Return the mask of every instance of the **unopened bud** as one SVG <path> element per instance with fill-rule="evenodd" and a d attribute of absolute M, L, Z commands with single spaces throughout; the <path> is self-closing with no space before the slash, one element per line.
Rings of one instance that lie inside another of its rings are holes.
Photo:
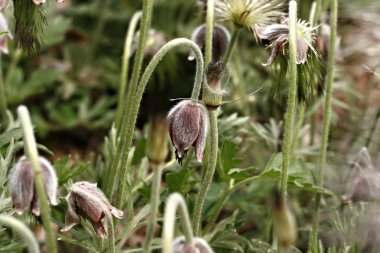
<path fill-rule="evenodd" d="M 0 51 L 4 54 L 9 54 L 8 41 L 8 39 L 13 39 L 13 37 L 9 30 L 8 22 L 7 21 L 3 13 L 0 12 L 0 33 L 7 33 L 5 34 L 0 35 Z M 2 4 L 1 2 L 0 5 Z"/>
<path fill-rule="evenodd" d="M 225 65 L 221 62 L 217 62 L 215 63 L 210 63 L 208 67 L 207 74 L 207 79 L 206 77 L 207 82 L 204 86 L 203 93 L 203 99 L 208 110 L 215 110 L 222 104 L 223 98 L 225 91 L 221 89 L 221 77 L 223 73 L 225 70 Z"/>
<path fill-rule="evenodd" d="M 194 240 L 193 245 L 187 245 L 186 242 L 184 235 L 175 239 L 172 246 L 172 253 L 213 253 L 212 249 L 204 239 L 200 238 L 197 237 L 192 240 Z"/>
<path fill-rule="evenodd" d="M 35 187 L 35 178 L 34 171 L 31 165 L 25 156 L 22 156 L 13 168 L 10 175 L 10 180 L 9 185 L 14 208 L 18 214 L 22 214 L 27 208 L 31 208 L 34 215 L 39 216 L 40 212 L 37 193 Z M 40 167 L 45 191 L 49 201 L 51 205 L 57 205 L 57 200 L 56 198 L 58 183 L 57 177 L 53 167 L 52 166 L 49 161 L 42 157 L 39 157 L 38 160 Z"/>
<path fill-rule="evenodd" d="M 285 249 L 289 248 L 295 241 L 297 236 L 297 231 L 296 222 L 293 214 L 288 206 L 282 198 L 280 193 L 277 190 L 275 193 L 275 207 L 273 215 L 273 223 L 275 232 L 280 246 Z"/>
<path fill-rule="evenodd" d="M 81 181 L 76 183 L 71 186 L 70 192 L 66 199 L 68 204 L 68 210 L 65 216 L 65 227 L 60 231 L 67 231 L 80 222 L 80 217 L 84 218 L 89 220 L 97 234 L 100 238 L 105 238 L 107 234 L 105 229 L 102 223 L 102 220 L 108 213 L 118 219 L 121 219 L 124 213 L 111 205 L 105 196 L 96 185 L 85 181 Z"/>
<path fill-rule="evenodd" d="M 208 119 L 206 110 L 202 104 L 189 100 L 185 100 L 178 103 L 175 107 L 171 109 L 168 115 L 169 135 L 170 133 L 171 140 L 176 149 L 175 153 L 177 159 L 180 163 L 192 145 L 195 149 L 195 157 L 200 162 L 202 161 L 204 153 L 206 136 L 208 127 Z"/>
<path fill-rule="evenodd" d="M 169 154 L 168 143 L 168 135 L 167 133 L 168 129 L 167 122 L 165 117 L 156 117 L 150 122 L 148 129 L 147 148 L 146 153 L 148 158 L 153 162 L 157 164 L 164 163 Z"/>
<path fill-rule="evenodd" d="M 230 34 L 227 29 L 223 26 L 217 24 L 213 26 L 213 35 L 212 52 L 213 62 L 219 61 L 223 57 L 227 50 L 230 39 Z M 193 33 L 191 39 L 199 46 L 202 51 L 204 51 L 205 47 L 206 31 L 206 25 L 201 25 L 196 28 Z M 192 50 L 188 58 L 190 60 L 194 60 L 195 58 L 195 54 Z"/>

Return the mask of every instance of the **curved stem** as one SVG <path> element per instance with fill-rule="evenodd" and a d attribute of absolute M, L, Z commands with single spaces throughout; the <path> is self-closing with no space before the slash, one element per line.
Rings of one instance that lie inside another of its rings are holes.
<path fill-rule="evenodd" d="M 228 46 L 227 51 L 223 59 L 224 63 L 227 63 L 229 60 L 232 54 L 232 52 L 237 41 L 237 39 L 240 33 L 241 29 L 242 28 L 237 28 L 235 27 L 230 41 Z"/>
<path fill-rule="evenodd" d="M 143 59 L 143 53 L 145 45 L 147 34 L 150 27 L 153 5 L 153 0 L 144 0 L 141 20 L 140 27 L 139 42 L 134 61 L 133 70 L 130 83 L 128 90 L 127 96 L 124 101 L 122 112 L 121 122 L 117 128 L 117 133 L 120 137 L 118 146 L 122 147 L 124 148 L 118 148 L 116 155 L 114 159 L 111 167 L 110 172 L 113 177 L 111 181 L 107 186 L 106 193 L 111 197 L 113 196 L 116 189 L 115 184 L 117 180 L 120 176 L 120 170 L 119 166 L 122 155 L 125 151 L 124 147 L 126 143 L 127 130 L 130 123 L 130 117 L 132 106 L 135 102 L 135 95 L 136 89 L 140 75 L 141 67 Z"/>
<path fill-rule="evenodd" d="M 206 173 L 197 196 L 194 209 L 194 216 L 193 220 L 194 224 L 194 233 L 198 236 L 200 232 L 201 226 L 201 221 L 202 211 L 205 199 L 210 186 L 212 181 L 216 166 L 218 150 L 218 134 L 217 115 L 216 111 L 208 111 L 209 115 L 210 125 L 210 147 L 208 157 L 208 163 Z"/>
<path fill-rule="evenodd" d="M 24 240 L 29 252 L 32 253 L 40 253 L 38 242 L 31 231 L 25 224 L 11 216 L 0 215 L 0 224 L 11 228 L 20 235 L 23 239 Z"/>
<path fill-rule="evenodd" d="M 51 220 L 50 217 L 50 210 L 46 194 L 42 177 L 40 165 L 38 161 L 38 153 L 36 143 L 30 118 L 28 110 L 25 106 L 19 106 L 17 110 L 23 131 L 24 147 L 27 157 L 33 168 L 35 177 L 35 186 L 38 197 L 38 200 L 41 211 L 42 220 L 44 225 L 46 236 L 46 241 L 49 253 L 57 253 L 55 237 L 53 233 Z"/>
<path fill-rule="evenodd" d="M 335 45 L 337 29 L 337 12 L 338 0 L 331 0 L 331 20 L 330 25 L 331 29 L 330 33 L 331 35 L 330 39 L 328 60 L 327 73 L 327 82 L 325 102 L 324 115 L 322 135 L 321 147 L 319 156 L 318 169 L 317 185 L 321 187 L 324 181 L 324 169 L 326 165 L 326 156 L 328 144 L 329 131 L 330 125 L 331 106 L 332 92 L 332 88 L 334 75 L 335 53 Z M 310 240 L 309 244 L 310 243 L 316 242 L 318 233 L 319 213 L 321 198 L 321 194 L 317 194 L 316 197 L 313 218 L 313 226 Z"/>
<path fill-rule="evenodd" d="M 146 235 L 144 243 L 144 252 L 146 253 L 150 253 L 151 251 L 151 242 L 153 238 L 154 234 L 154 230 L 156 223 L 156 216 L 158 211 L 160 195 L 160 190 L 162 170 L 162 165 L 158 165 L 153 168 L 154 172 L 153 173 L 153 180 L 151 192 L 151 206 L 152 208 L 150 213 L 150 217 L 148 222 Z"/>
<path fill-rule="evenodd" d="M 206 27 L 206 32 L 205 51 L 205 67 L 206 69 L 208 65 L 212 60 L 212 51 L 213 33 L 213 29 L 214 9 L 214 0 L 207 0 L 207 8 Z"/>
<path fill-rule="evenodd" d="M 283 145 L 282 152 L 283 150 L 283 158 L 281 176 L 280 183 L 282 197 L 285 201 L 287 193 L 287 183 L 288 177 L 287 172 L 289 167 L 291 156 L 291 138 L 293 134 L 294 113 L 295 111 L 297 84 L 297 76 L 296 53 L 296 33 L 297 11 L 297 3 L 293 0 L 289 4 L 289 44 L 290 66 L 290 81 L 288 95 L 288 99 L 287 108 L 285 116 L 284 134 Z"/>
<path fill-rule="evenodd" d="M 120 124 L 121 116 L 122 118 L 123 106 L 123 102 L 125 98 L 126 89 L 128 77 L 129 65 L 129 60 L 131 48 L 134 36 L 138 21 L 140 20 L 142 13 L 141 11 L 137 11 L 133 16 L 130 22 L 126 36 L 125 40 L 124 49 L 123 59 L 122 61 L 121 80 L 119 94 L 117 109 L 116 120 L 116 128 L 118 129 Z M 129 93 L 131 92 L 130 90 Z"/>
<path fill-rule="evenodd" d="M 172 244 L 174 237 L 174 231 L 176 219 L 176 215 L 177 209 L 179 206 L 181 222 L 186 240 L 186 245 L 192 245 L 194 240 L 190 220 L 185 201 L 181 195 L 177 193 L 173 193 L 168 198 L 165 210 L 163 229 L 162 235 L 163 241 L 163 253 L 172 253 Z"/>
<path fill-rule="evenodd" d="M 147 84 L 154 70 L 163 57 L 170 51 L 175 48 L 182 45 L 190 47 L 196 54 L 196 74 L 195 81 L 192 94 L 192 99 L 197 99 L 201 90 L 204 71 L 203 68 L 204 64 L 202 55 L 201 51 L 197 45 L 192 41 L 188 39 L 183 38 L 179 38 L 171 41 L 165 44 L 155 55 L 145 70 L 141 78 L 141 80 L 135 95 L 135 100 L 131 112 L 129 124 L 126 128 L 127 132 L 126 139 L 124 147 L 118 147 L 118 150 L 124 149 L 125 151 L 121 157 L 120 166 L 120 170 L 117 194 L 117 201 L 116 203 L 118 208 L 122 207 L 125 200 L 125 185 L 127 182 L 127 161 L 128 155 L 132 141 L 133 134 L 138 112 L 140 107 L 141 100 Z"/>
<path fill-rule="evenodd" d="M 7 103 L 5 93 L 5 87 L 3 79 L 2 64 L 1 53 L 0 55 L 0 116 L 1 120 L 0 125 L 0 130 L 2 129 L 6 129 L 9 123 L 9 119 L 7 111 Z"/>

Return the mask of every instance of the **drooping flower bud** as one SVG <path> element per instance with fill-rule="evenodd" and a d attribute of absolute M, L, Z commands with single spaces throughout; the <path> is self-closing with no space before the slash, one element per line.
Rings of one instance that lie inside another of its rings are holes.
<path fill-rule="evenodd" d="M 227 50 L 230 39 L 230 33 L 225 27 L 221 25 L 215 24 L 213 27 L 213 35 L 212 40 L 213 38 L 212 53 L 212 62 L 215 62 L 221 60 Z M 205 49 L 206 29 L 206 25 L 204 24 L 197 27 L 194 31 L 192 35 L 191 40 L 195 42 L 200 48 L 203 52 Z M 190 60 L 195 60 L 195 55 L 194 51 L 190 51 L 188 58 Z"/>
<path fill-rule="evenodd" d="M 187 245 L 186 242 L 184 235 L 180 237 L 177 237 L 173 242 L 172 249 L 172 253 L 212 253 L 214 252 L 207 242 L 202 238 L 196 237 L 192 240 L 194 240 L 193 245 Z"/>
<path fill-rule="evenodd" d="M 9 185 L 14 208 L 18 214 L 22 214 L 26 209 L 30 207 L 34 215 L 39 216 L 40 212 L 37 193 L 35 187 L 35 180 L 34 171 L 31 165 L 25 156 L 22 156 L 13 168 L 10 175 L 10 180 Z M 56 196 L 58 183 L 56 174 L 52 166 L 49 161 L 42 157 L 38 158 L 41 170 L 41 174 L 43 181 L 46 194 L 51 205 L 57 205 L 57 201 Z"/>
<path fill-rule="evenodd" d="M 151 162 L 158 164 L 165 162 L 166 158 L 167 158 L 169 153 L 168 142 L 168 136 L 167 132 L 168 128 L 166 118 L 161 116 L 162 117 L 155 117 L 149 125 L 148 129 L 148 133 L 146 149 L 146 153 Z"/>
<path fill-rule="evenodd" d="M 68 210 L 65 216 L 65 227 L 60 231 L 67 231 L 76 225 L 80 223 L 80 217 L 88 219 L 91 223 L 98 236 L 102 238 L 105 238 L 107 234 L 105 229 L 102 223 L 102 220 L 108 213 L 112 215 L 116 218 L 121 219 L 124 213 L 111 205 L 103 193 L 97 188 L 96 184 L 92 184 L 86 181 L 82 181 L 76 183 L 71 186 L 71 189 L 66 199 L 68 204 Z"/>
<path fill-rule="evenodd" d="M 275 232 L 280 246 L 285 249 L 289 248 L 295 241 L 297 236 L 297 232 L 296 223 L 294 216 L 286 202 L 282 198 L 280 193 L 277 189 L 275 192 L 275 206 L 273 216 L 273 223 Z"/>
<path fill-rule="evenodd" d="M 182 160 L 191 146 L 194 146 L 196 159 L 200 162 L 202 161 L 204 153 L 206 136 L 208 127 L 208 119 L 205 107 L 200 103 L 189 100 L 185 100 L 180 102 L 170 110 L 168 117 L 169 133 L 173 144 L 176 150 L 175 152 L 177 160 L 181 163 Z"/>
<path fill-rule="evenodd" d="M 4 54 L 9 54 L 8 43 L 8 39 L 13 39 L 13 37 L 9 30 L 8 22 L 7 21 L 3 13 L 0 12 L 0 33 L 7 33 L 5 34 L 0 35 L 0 51 Z"/>
<path fill-rule="evenodd" d="M 155 55 L 164 44 L 168 41 L 164 33 L 153 29 L 150 29 L 147 35 L 146 43 L 144 49 L 144 56 L 147 57 L 151 57 Z M 139 39 L 140 35 L 140 31 L 137 31 L 135 35 L 133 45 L 132 45 L 130 57 L 132 57 L 133 53 L 135 53 L 138 47 Z"/>

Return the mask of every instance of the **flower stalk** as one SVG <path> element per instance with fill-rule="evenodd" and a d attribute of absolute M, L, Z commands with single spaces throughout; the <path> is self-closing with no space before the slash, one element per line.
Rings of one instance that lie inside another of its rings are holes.
<path fill-rule="evenodd" d="M 144 252 L 146 253 L 150 253 L 152 249 L 151 244 L 154 234 L 155 227 L 156 223 L 156 218 L 158 210 L 160 197 L 160 190 L 162 171 L 162 165 L 158 165 L 153 167 L 153 179 L 151 193 L 151 201 L 150 199 L 151 208 L 149 220 L 148 222 L 146 235 L 144 243 Z"/>
<path fill-rule="evenodd" d="M 0 116 L 1 120 L 0 125 L 0 130 L 5 129 L 6 129 L 9 123 L 9 119 L 7 111 L 7 103 L 5 93 L 5 87 L 3 79 L 2 64 L 1 53 L 0 55 Z"/>
<path fill-rule="evenodd" d="M 177 209 L 179 208 L 180 214 L 180 219 L 184 232 L 183 230 L 185 236 L 187 245 L 192 246 L 194 242 L 192 228 L 190 220 L 185 201 L 181 195 L 177 193 L 172 193 L 174 194 L 170 195 L 167 201 L 164 218 L 163 233 L 162 237 L 163 239 L 163 253 L 172 253 L 172 248 L 174 236 L 174 230 L 177 216 L 176 218 Z"/>
<path fill-rule="evenodd" d="M 35 177 L 35 183 L 36 191 L 38 196 L 38 200 L 41 211 L 41 215 L 45 230 L 47 247 L 49 252 L 53 253 L 57 253 L 56 243 L 52 228 L 52 224 L 50 216 L 50 210 L 47 198 L 44 187 L 41 171 L 40 165 L 38 159 L 38 153 L 34 134 L 28 110 L 25 106 L 19 106 L 17 109 L 23 133 L 24 145 L 25 153 L 33 168 Z"/>
<path fill-rule="evenodd" d="M 207 69 L 207 65 L 211 62 L 212 58 L 212 51 L 213 35 L 213 31 L 214 11 L 214 0 L 207 0 L 207 6 L 206 27 L 206 32 L 205 51 L 205 66 Z"/>
<path fill-rule="evenodd" d="M 196 100 L 198 99 L 202 85 L 204 71 L 203 67 L 204 65 L 202 53 L 197 45 L 191 40 L 183 38 L 179 38 L 168 42 L 159 50 L 150 62 L 143 74 L 135 95 L 135 100 L 131 109 L 130 121 L 126 128 L 127 132 L 126 134 L 125 145 L 123 149 L 126 152 L 122 152 L 121 160 L 115 162 L 120 164 L 120 170 L 116 204 L 118 208 L 124 207 L 125 197 L 125 192 L 127 181 L 127 161 L 133 135 L 135 125 L 143 94 L 147 84 L 155 68 L 165 55 L 173 49 L 179 46 L 186 46 L 191 48 L 196 53 L 196 72 L 195 81 L 192 94 L 191 99 Z M 119 145 L 118 150 L 122 149 Z"/>
<path fill-rule="evenodd" d="M 228 62 L 232 54 L 232 52 L 234 48 L 237 41 L 237 39 L 242 29 L 237 27 L 235 27 L 232 35 L 231 40 L 228 46 L 227 51 L 224 57 L 223 61 L 226 63 Z"/>
<path fill-rule="evenodd" d="M 286 200 L 287 190 L 288 173 L 288 169 L 290 164 L 291 154 L 291 144 L 293 133 L 294 115 L 296 107 L 297 78 L 297 65 L 296 60 L 297 46 L 296 42 L 297 16 L 297 5 L 296 1 L 292 0 L 289 4 L 289 42 L 290 70 L 290 81 L 289 86 L 287 107 L 285 117 L 284 133 L 283 146 L 282 150 L 283 152 L 283 158 L 281 175 L 280 182 L 280 187 L 282 199 Z"/>
<path fill-rule="evenodd" d="M 328 142 L 330 123 L 331 111 L 332 89 L 334 76 L 335 54 L 335 46 L 337 30 L 337 24 L 338 0 L 331 0 L 331 19 L 330 24 L 331 30 L 330 34 L 331 34 L 329 46 L 329 50 L 327 70 L 327 78 L 326 93 L 324 109 L 324 115 L 322 135 L 321 147 L 319 155 L 317 185 L 322 187 L 324 182 L 324 171 L 326 164 L 326 156 L 327 152 Z M 320 193 L 316 195 L 313 217 L 313 225 L 309 245 L 312 245 L 312 243 L 316 242 L 317 238 L 319 222 L 319 211 L 322 197 Z"/>
<path fill-rule="evenodd" d="M 0 215 L 0 224 L 11 228 L 20 235 L 23 239 L 24 240 L 29 252 L 32 253 L 40 253 L 39 246 L 37 241 L 30 229 L 23 223 L 20 221 L 10 216 Z"/>

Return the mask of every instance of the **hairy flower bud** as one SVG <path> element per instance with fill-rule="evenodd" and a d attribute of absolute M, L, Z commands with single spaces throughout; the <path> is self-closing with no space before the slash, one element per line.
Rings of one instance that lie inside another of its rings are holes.
<path fill-rule="evenodd" d="M 295 241 L 297 236 L 297 232 L 296 223 L 294 216 L 289 207 L 281 197 L 281 194 L 276 189 L 275 194 L 275 207 L 273 215 L 273 223 L 274 227 L 280 246 L 285 249 L 290 247 Z"/>
<path fill-rule="evenodd" d="M 10 175 L 10 180 L 9 185 L 14 208 L 15 208 L 17 213 L 21 214 L 29 207 L 31 208 L 34 215 L 39 216 L 40 212 L 37 193 L 35 187 L 35 180 L 34 171 L 31 165 L 25 156 L 22 156 L 13 168 Z M 49 161 L 42 157 L 38 158 L 41 170 L 41 174 L 46 194 L 51 205 L 57 205 L 57 200 L 56 198 L 58 182 L 56 174 L 52 166 Z"/>
<path fill-rule="evenodd" d="M 181 163 L 182 160 L 191 146 L 194 146 L 196 159 L 200 162 L 202 161 L 205 147 L 205 143 L 208 126 L 208 121 L 206 109 L 202 104 L 189 100 L 185 100 L 180 102 L 174 107 L 170 111 L 168 115 L 169 133 L 173 144 L 176 150 L 175 152 L 177 160 Z"/>
<path fill-rule="evenodd" d="M 222 104 L 223 96 L 225 92 L 221 87 L 221 77 L 225 70 L 225 65 L 221 62 L 218 62 L 214 63 L 210 63 L 207 70 L 206 79 L 207 81 L 203 87 L 204 87 L 203 92 L 203 99 L 206 106 L 208 110 L 215 110 Z"/>
<path fill-rule="evenodd" d="M 198 237 L 194 238 L 194 242 L 193 245 L 187 245 L 186 242 L 184 235 L 180 237 L 177 237 L 173 242 L 172 249 L 172 253 L 213 253 L 212 249 L 204 239 Z"/>
<path fill-rule="evenodd" d="M 13 39 L 13 37 L 9 30 L 8 22 L 7 21 L 3 13 L 0 12 L 0 33 L 7 33 L 5 34 L 0 35 L 0 51 L 4 54 L 9 54 L 8 43 L 8 39 Z"/>
<path fill-rule="evenodd" d="M 67 231 L 76 225 L 80 223 L 80 217 L 88 219 L 91 223 L 98 236 L 102 238 L 105 238 L 107 234 L 105 229 L 102 223 L 102 220 L 108 213 L 112 215 L 116 218 L 121 219 L 124 213 L 111 205 L 103 193 L 97 188 L 96 184 L 92 184 L 86 181 L 82 181 L 76 183 L 71 186 L 71 189 L 66 199 L 68 204 L 68 210 L 65 216 L 65 227 L 60 231 Z"/>
<path fill-rule="evenodd" d="M 216 24 L 213 26 L 212 47 L 212 62 L 215 62 L 221 60 L 227 50 L 230 39 L 230 34 L 228 30 L 223 26 Z M 205 49 L 206 29 L 206 25 L 204 24 L 197 27 L 194 31 L 192 35 L 191 40 L 195 42 L 200 48 L 203 52 Z M 189 60 L 195 60 L 195 54 L 192 49 L 188 57 Z"/>
<path fill-rule="evenodd" d="M 157 117 L 153 119 L 149 125 L 148 129 L 148 133 L 146 149 L 146 153 L 151 162 L 158 164 L 165 162 L 166 158 L 167 158 L 169 153 L 168 142 L 168 136 L 167 132 L 168 128 L 166 118 L 161 116 L 162 117 Z"/>

